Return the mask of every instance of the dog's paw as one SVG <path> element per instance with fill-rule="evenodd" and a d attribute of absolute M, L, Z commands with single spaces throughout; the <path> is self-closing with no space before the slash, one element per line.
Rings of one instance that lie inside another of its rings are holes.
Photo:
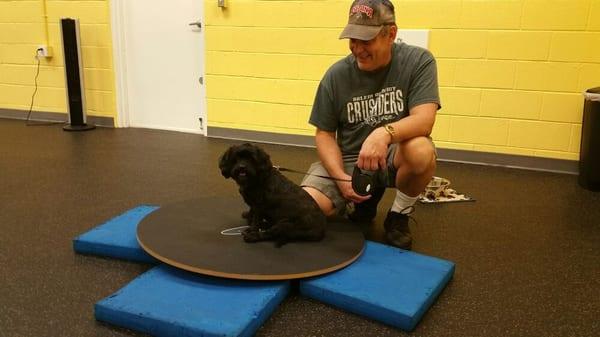
<path fill-rule="evenodd" d="M 243 238 L 245 242 L 256 242 L 261 240 L 261 234 L 257 228 L 250 227 L 245 230 L 242 233 Z"/>

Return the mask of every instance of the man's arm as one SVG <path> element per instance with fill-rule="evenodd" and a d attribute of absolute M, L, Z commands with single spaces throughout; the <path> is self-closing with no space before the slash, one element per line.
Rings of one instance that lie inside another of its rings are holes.
<path fill-rule="evenodd" d="M 315 138 L 318 155 L 323 165 L 331 177 L 338 179 L 342 179 L 351 180 L 352 177 L 345 172 L 341 151 L 336 140 L 335 132 L 325 131 L 317 128 Z M 350 182 L 340 181 L 335 181 L 343 197 L 348 200 L 359 203 L 370 198 L 370 196 L 363 197 L 355 193 Z"/>
<path fill-rule="evenodd" d="M 383 127 L 375 128 L 362 144 L 357 164 L 361 169 L 372 170 L 386 167 L 387 148 L 389 144 L 402 142 L 406 140 L 421 136 L 428 136 L 431 134 L 435 119 L 436 112 L 438 108 L 438 103 L 426 103 L 415 106 L 410 109 L 408 116 L 390 124 L 394 130 L 393 138 Z"/>

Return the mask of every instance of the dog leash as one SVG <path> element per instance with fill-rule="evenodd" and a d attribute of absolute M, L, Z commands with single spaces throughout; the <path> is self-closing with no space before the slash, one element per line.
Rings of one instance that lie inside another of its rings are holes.
<path fill-rule="evenodd" d="M 350 179 L 343 179 L 320 175 L 308 173 L 309 172 L 304 172 L 291 169 L 278 166 L 274 165 L 273 167 L 279 171 L 284 172 L 290 172 L 294 173 L 303 174 L 314 176 L 322 178 L 336 181 L 351 182 L 353 181 Z"/>

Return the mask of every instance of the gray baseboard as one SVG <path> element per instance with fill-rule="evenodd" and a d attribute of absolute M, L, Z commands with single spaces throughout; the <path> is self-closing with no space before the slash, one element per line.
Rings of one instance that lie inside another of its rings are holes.
<path fill-rule="evenodd" d="M 578 161 L 505 154 L 473 151 L 448 149 L 438 148 L 438 160 L 441 161 L 465 163 L 480 165 L 497 166 L 513 168 L 573 174 L 578 174 Z M 314 137 L 310 136 L 280 134 L 276 133 L 252 131 L 214 127 L 208 127 L 207 132 L 208 137 L 231 139 L 243 141 L 309 147 L 315 147 Z"/>
<path fill-rule="evenodd" d="M 437 148 L 440 162 L 441 161 L 466 163 L 479 165 L 498 166 L 512 168 L 572 174 L 577 175 L 579 170 L 578 161 L 517 155 L 472 151 Z"/>
<path fill-rule="evenodd" d="M 68 118 L 66 113 L 47 112 L 39 111 L 32 111 L 30 118 L 31 121 L 61 122 L 67 122 Z M 28 111 L 19 110 L 11 109 L 6 109 L 0 108 L 0 118 L 16 119 L 23 120 L 27 120 Z M 85 120 L 91 124 L 102 127 L 114 127 L 114 120 L 112 117 L 92 116 L 87 116 Z"/>

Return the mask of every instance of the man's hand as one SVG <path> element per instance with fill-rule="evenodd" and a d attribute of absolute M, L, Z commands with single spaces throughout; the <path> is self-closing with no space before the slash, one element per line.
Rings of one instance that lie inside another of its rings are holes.
<path fill-rule="evenodd" d="M 362 169 L 365 170 L 375 171 L 379 169 L 384 169 L 386 166 L 387 149 L 391 141 L 391 137 L 381 126 L 372 131 L 370 135 L 365 140 L 362 145 L 357 162 L 357 166 Z"/>
<path fill-rule="evenodd" d="M 338 187 L 344 199 L 348 200 L 355 203 L 360 203 L 365 201 L 371 198 L 371 195 L 365 196 L 360 196 L 353 190 L 351 182 L 343 181 L 336 181 Z M 339 178 L 346 180 L 350 180 L 353 178 L 349 175 L 345 174 L 345 175 Z"/>

